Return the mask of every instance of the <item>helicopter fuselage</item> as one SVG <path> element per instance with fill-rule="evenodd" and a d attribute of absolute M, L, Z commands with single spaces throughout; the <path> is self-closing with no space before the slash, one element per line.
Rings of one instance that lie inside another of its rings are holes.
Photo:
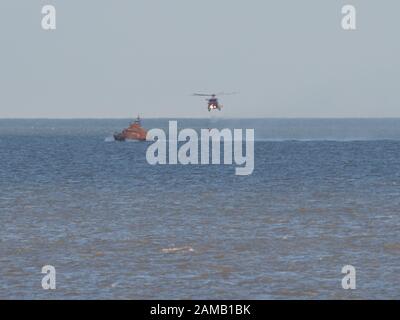
<path fill-rule="evenodd" d="M 221 110 L 221 106 L 219 105 L 218 100 L 217 98 L 210 98 L 212 99 L 208 99 L 208 111 L 211 112 L 209 111 L 214 110 L 216 109 Z"/>

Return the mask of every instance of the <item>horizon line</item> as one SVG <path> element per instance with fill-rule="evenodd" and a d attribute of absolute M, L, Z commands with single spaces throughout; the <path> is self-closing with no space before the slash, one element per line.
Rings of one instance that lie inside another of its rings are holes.
<path fill-rule="evenodd" d="M 400 115 L 395 117 L 220 117 L 216 119 L 223 120 L 242 120 L 264 120 L 268 119 L 285 120 L 347 120 L 353 120 L 386 119 L 400 119 Z M 0 120 L 122 120 L 133 119 L 136 117 L 0 117 Z M 175 119 L 209 119 L 209 117 L 187 117 L 183 116 L 175 117 L 166 117 L 168 116 L 156 117 L 151 116 L 149 117 L 141 117 L 141 119 L 164 119 L 168 120 Z"/>

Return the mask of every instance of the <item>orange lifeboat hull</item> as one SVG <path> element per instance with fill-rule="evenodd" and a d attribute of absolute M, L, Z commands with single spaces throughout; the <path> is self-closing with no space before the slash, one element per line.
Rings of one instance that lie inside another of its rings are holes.
<path fill-rule="evenodd" d="M 126 129 L 125 129 L 120 133 L 114 135 L 114 139 L 118 141 L 133 140 L 144 141 L 146 140 L 147 132 L 144 128 L 141 127 L 140 124 L 135 123 Z"/>

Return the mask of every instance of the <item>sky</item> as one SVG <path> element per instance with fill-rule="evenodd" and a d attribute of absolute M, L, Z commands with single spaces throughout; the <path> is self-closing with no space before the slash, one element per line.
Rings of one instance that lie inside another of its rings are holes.
<path fill-rule="evenodd" d="M 203 98 L 190 96 L 195 92 L 240 92 L 236 95 L 221 97 L 223 117 L 290 117 L 400 117 L 400 61 L 399 21 L 400 5 L 399 0 L 328 0 L 167 0 L 0 0 L 0 118 L 131 118 L 140 113 L 142 117 L 208 117 L 207 105 Z M 357 11 L 357 30 L 346 31 L 341 28 L 341 7 L 346 4 L 353 4 Z M 41 28 L 42 7 L 48 3 L 56 7 L 57 30 L 46 31 Z"/>

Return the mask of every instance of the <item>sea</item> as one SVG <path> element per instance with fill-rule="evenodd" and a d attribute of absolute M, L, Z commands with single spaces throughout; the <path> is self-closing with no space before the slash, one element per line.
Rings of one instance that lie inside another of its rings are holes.
<path fill-rule="evenodd" d="M 169 120 L 178 120 L 178 128 L 231 128 L 255 130 L 254 172 L 247 176 L 235 175 L 235 165 L 150 165 L 145 158 L 149 142 L 115 142 L 111 134 L 129 126 L 130 119 L 0 119 L 0 299 L 400 299 L 400 119 L 144 119 L 142 124 L 146 129 L 159 128 L 168 130 Z M 56 289 L 44 290 L 43 266 L 54 266 Z M 350 275 L 354 287 L 346 287 Z M 346 273 L 346 266 L 353 266 L 351 274 Z"/>

